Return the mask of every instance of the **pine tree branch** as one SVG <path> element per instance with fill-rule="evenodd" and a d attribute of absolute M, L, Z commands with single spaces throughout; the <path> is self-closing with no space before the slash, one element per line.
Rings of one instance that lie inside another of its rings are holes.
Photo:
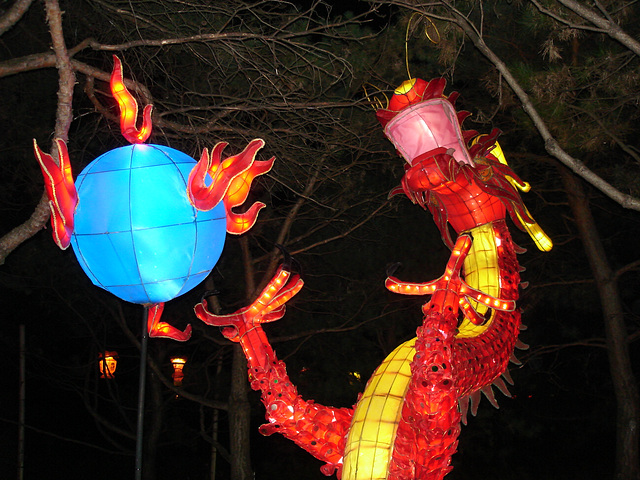
<path fill-rule="evenodd" d="M 467 17 L 460 12 L 447 0 L 441 3 L 451 12 L 455 19 L 455 23 L 464 31 L 476 47 L 498 70 L 505 79 L 518 98 L 524 110 L 528 115 L 544 141 L 546 151 L 586 181 L 625 208 L 640 211 L 640 199 L 623 193 L 596 174 L 580 160 L 569 155 L 561 146 L 549 130 L 544 120 L 540 115 L 527 94 L 513 75 L 507 66 L 487 45 Z"/>
<path fill-rule="evenodd" d="M 550 10 L 544 7 L 541 3 L 536 0 L 530 0 L 539 11 L 543 14 L 548 16 L 557 22 L 562 24 L 572 29 L 589 31 L 597 33 L 606 33 L 603 29 L 590 27 L 583 24 L 578 24 L 570 21 L 564 18 Z"/>
<path fill-rule="evenodd" d="M 572 105 L 568 105 L 568 107 L 589 116 L 612 140 L 616 144 L 626 153 L 632 158 L 640 165 L 640 155 L 634 151 L 632 147 L 628 145 L 601 121 L 600 117 L 594 113 L 582 108 Z"/>
<path fill-rule="evenodd" d="M 612 38 L 616 40 L 640 57 L 640 42 L 639 42 L 622 30 L 622 28 L 609 17 L 605 18 L 599 15 L 594 11 L 586 7 L 580 3 L 574 0 L 556 0 L 561 4 L 581 17 L 595 25 Z"/>

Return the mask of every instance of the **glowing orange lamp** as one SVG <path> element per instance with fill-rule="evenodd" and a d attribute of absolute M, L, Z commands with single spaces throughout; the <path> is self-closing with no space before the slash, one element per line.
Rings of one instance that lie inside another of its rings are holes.
<path fill-rule="evenodd" d="M 100 378 L 113 379 L 115 371 L 117 367 L 118 354 L 114 351 L 99 352 L 99 364 Z"/>
<path fill-rule="evenodd" d="M 184 378 L 184 374 L 183 370 L 186 363 L 186 357 L 171 357 L 171 363 L 174 369 L 172 377 L 173 378 L 174 386 L 181 386 Z"/>

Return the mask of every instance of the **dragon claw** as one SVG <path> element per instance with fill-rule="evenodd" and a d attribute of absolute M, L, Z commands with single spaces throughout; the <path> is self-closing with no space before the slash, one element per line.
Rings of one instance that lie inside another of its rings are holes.
<path fill-rule="evenodd" d="M 513 300 L 501 299 L 487 294 L 468 285 L 460 276 L 462 266 L 471 246 L 472 240 L 471 235 L 461 235 L 458 239 L 444 273 L 441 277 L 433 281 L 422 283 L 415 283 L 403 282 L 389 275 L 385 283 L 386 288 L 393 292 L 408 295 L 435 295 L 439 292 L 451 292 L 458 296 L 458 303 L 465 317 L 475 325 L 481 325 L 486 320 L 477 313 L 469 301 L 469 299 L 496 310 L 505 311 L 514 311 L 517 303 Z M 427 305 L 440 301 L 432 299 Z"/>
<path fill-rule="evenodd" d="M 221 327 L 221 332 L 225 338 L 240 344 L 251 367 L 264 367 L 268 364 L 269 358 L 273 358 L 274 354 L 269 345 L 261 324 L 276 321 L 284 315 L 286 302 L 299 292 L 303 285 L 303 281 L 298 274 L 291 275 L 289 270 L 281 266 L 276 274 L 252 304 L 228 315 L 216 315 L 208 311 L 205 298 L 193 308 L 197 317 L 208 325 Z"/>
<path fill-rule="evenodd" d="M 222 331 L 223 335 L 233 341 L 239 342 L 246 333 L 262 324 L 278 320 L 285 314 L 285 303 L 302 289 L 303 282 L 298 274 L 291 275 L 290 271 L 281 266 L 276 274 L 252 304 L 228 315 L 215 315 L 207 310 L 207 303 L 204 299 L 194 307 L 196 316 L 209 325 L 223 327 Z"/>

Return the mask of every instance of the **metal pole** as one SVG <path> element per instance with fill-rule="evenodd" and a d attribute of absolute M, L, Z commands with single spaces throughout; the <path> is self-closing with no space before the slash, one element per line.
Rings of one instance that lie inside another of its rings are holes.
<path fill-rule="evenodd" d="M 26 382 L 25 348 L 25 326 L 20 324 L 19 329 L 19 408 L 18 431 L 18 480 L 23 480 L 24 476 L 24 463 L 25 441 L 25 412 Z"/>
<path fill-rule="evenodd" d="M 146 377 L 146 365 L 148 334 L 147 323 L 148 311 L 148 307 L 145 305 L 144 310 L 142 326 L 142 336 L 140 358 L 139 393 L 137 420 L 136 453 L 135 468 L 135 480 L 142 480 L 142 465 L 143 443 L 144 409 Z"/>

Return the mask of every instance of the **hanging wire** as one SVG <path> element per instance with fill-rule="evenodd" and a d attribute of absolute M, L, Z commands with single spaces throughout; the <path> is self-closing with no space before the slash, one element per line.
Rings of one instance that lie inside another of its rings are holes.
<path fill-rule="evenodd" d="M 424 27 L 424 34 L 426 38 L 434 44 L 438 44 L 441 39 L 439 32 L 436 26 L 430 18 L 423 14 L 418 12 L 414 12 L 411 16 L 408 22 L 405 37 L 405 58 L 407 73 L 409 79 L 413 78 L 410 72 L 409 63 L 409 54 L 408 50 L 409 38 L 411 35 L 411 28 L 414 18 L 418 15 L 422 17 L 420 21 L 426 20 Z M 436 35 L 437 39 L 432 38 L 433 34 L 429 32 L 430 27 Z"/>
<path fill-rule="evenodd" d="M 408 50 L 409 38 L 412 34 L 412 25 L 414 18 L 418 15 L 422 17 L 418 22 L 417 26 L 420 22 L 424 21 L 424 35 L 431 43 L 436 44 L 440 43 L 441 38 L 440 34 L 436 26 L 430 18 L 423 14 L 418 12 L 414 12 L 409 19 L 405 35 L 405 61 L 408 77 L 410 79 L 412 79 L 409 66 L 409 54 Z M 387 108 L 389 102 L 389 98 L 386 93 L 379 88 L 369 83 L 362 84 L 364 94 L 368 101 L 370 106 L 375 110 Z M 372 97 L 367 90 L 367 85 L 373 88 L 386 99 L 383 103 L 380 97 Z"/>
<path fill-rule="evenodd" d="M 388 107 L 389 100 L 388 95 L 379 88 L 369 83 L 362 84 L 364 94 L 368 101 L 370 106 L 372 107 L 374 111 Z M 385 97 L 385 101 L 384 104 L 380 97 L 371 97 L 367 90 L 367 85 L 368 85 L 377 90 L 381 95 Z"/>

